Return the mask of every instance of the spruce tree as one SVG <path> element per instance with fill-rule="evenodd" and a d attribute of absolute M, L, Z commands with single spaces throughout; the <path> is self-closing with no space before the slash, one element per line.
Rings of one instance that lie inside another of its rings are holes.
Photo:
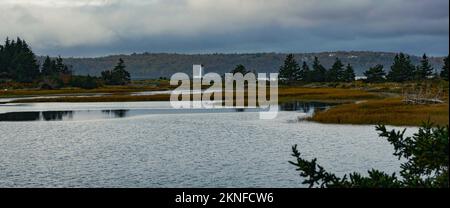
<path fill-rule="evenodd" d="M 106 84 L 113 85 L 124 85 L 130 83 L 131 79 L 130 78 L 130 73 L 124 69 L 126 68 L 123 59 L 120 58 L 118 64 L 115 66 L 113 70 L 110 70 L 104 71 L 101 73 L 102 77 Z"/>
<path fill-rule="evenodd" d="M 434 70 L 432 66 L 430 65 L 428 57 L 427 58 L 426 54 L 423 54 L 422 59 L 420 62 L 420 65 L 417 67 L 416 72 L 416 79 L 419 80 L 424 80 L 428 78 L 428 76 L 431 76 Z"/>
<path fill-rule="evenodd" d="M 301 80 L 301 77 L 300 68 L 298 64 L 295 59 L 293 54 L 288 54 L 284 62 L 284 65 L 280 67 L 279 71 L 279 75 L 280 79 L 281 79 L 288 82 L 291 81 L 296 81 Z"/>
<path fill-rule="evenodd" d="M 311 73 L 311 80 L 314 82 L 324 82 L 326 81 L 327 71 L 325 67 L 321 65 L 320 61 L 319 61 L 318 57 L 314 57 L 314 61 L 312 67 L 313 69 Z"/>
<path fill-rule="evenodd" d="M 14 61 L 16 61 L 13 66 L 16 70 L 15 77 L 17 82 L 31 82 L 36 78 L 39 76 L 39 66 L 34 53 L 33 53 L 31 49 L 26 42 L 27 41 L 22 40 L 19 38 L 17 38 L 17 44 L 16 48 L 17 52 L 15 57 L 18 58 Z M 14 68 L 11 69 L 14 70 Z"/>
<path fill-rule="evenodd" d="M 8 76 L 8 74 L 5 63 L 6 60 L 3 59 L 5 59 L 4 56 L 4 50 L 5 50 L 3 45 L 0 44 L 0 79 L 5 78 L 9 77 Z"/>
<path fill-rule="evenodd" d="M 324 167 L 318 164 L 316 158 L 309 160 L 305 159 L 298 149 L 296 144 L 292 148 L 292 155 L 295 159 L 289 163 L 296 167 L 303 179 L 302 184 L 309 185 L 310 188 L 314 187 L 329 188 L 449 188 L 449 126 L 444 127 L 436 126 L 432 123 L 426 122 L 411 136 L 405 135 L 406 129 L 402 131 L 396 130 L 389 130 L 383 125 L 376 126 L 379 136 L 392 144 L 394 150 L 393 155 L 402 161 L 399 173 L 388 173 L 374 169 L 368 171 L 365 175 L 355 172 L 339 176 L 332 172 L 328 172 Z"/>
<path fill-rule="evenodd" d="M 346 82 L 353 82 L 355 79 L 355 75 L 353 67 L 349 64 L 347 64 L 347 66 L 345 70 L 344 75 L 343 81 Z"/>
<path fill-rule="evenodd" d="M 442 70 L 440 74 L 440 77 L 445 80 L 449 81 L 449 57 L 448 55 L 445 59 L 444 57 L 444 64 L 442 68 Z"/>
<path fill-rule="evenodd" d="M 236 66 L 234 70 L 231 71 L 232 74 L 239 73 L 243 74 L 244 75 L 250 72 L 251 71 L 248 71 L 244 65 L 240 64 Z"/>
<path fill-rule="evenodd" d="M 305 61 L 303 61 L 301 69 L 302 79 L 302 81 L 309 82 L 311 82 L 311 71 L 308 65 Z"/>
<path fill-rule="evenodd" d="M 63 60 L 59 55 L 58 58 L 56 58 L 55 64 L 56 72 L 60 74 L 63 74 L 67 75 L 71 74 L 71 71 L 70 71 L 68 66 L 67 65 L 63 63 Z"/>
<path fill-rule="evenodd" d="M 5 42 L 5 45 L 1 47 L 0 52 L 0 72 L 2 77 L 7 77 L 12 79 L 18 82 L 32 82 L 39 74 L 39 66 L 36 59 L 34 54 L 31 49 L 25 41 L 19 38 L 15 40 L 11 41 L 7 38 Z"/>
<path fill-rule="evenodd" d="M 327 76 L 327 81 L 332 82 L 337 82 L 344 81 L 344 64 L 340 61 L 337 57 L 333 65 L 329 71 L 328 69 Z"/>
<path fill-rule="evenodd" d="M 53 74 L 55 66 L 55 65 L 54 61 L 51 60 L 49 56 L 47 56 L 44 61 L 41 68 L 41 74 L 44 76 L 48 76 L 52 74 Z"/>
<path fill-rule="evenodd" d="M 410 57 L 402 53 L 395 55 L 394 62 L 391 67 L 391 71 L 388 73 L 387 77 L 389 81 L 398 82 L 402 82 L 412 80 L 414 79 L 415 66 L 411 63 Z"/>
<path fill-rule="evenodd" d="M 386 74 L 384 70 L 383 71 L 384 66 L 379 64 L 375 66 L 370 68 L 363 74 L 367 77 L 366 82 L 374 83 L 381 82 L 385 81 L 385 76 Z"/>

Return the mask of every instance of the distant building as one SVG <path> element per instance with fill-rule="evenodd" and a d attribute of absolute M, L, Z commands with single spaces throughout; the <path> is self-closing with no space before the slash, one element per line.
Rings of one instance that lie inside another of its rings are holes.
<path fill-rule="evenodd" d="M 193 79 L 202 79 L 204 71 L 204 66 L 202 65 L 193 65 Z"/>
<path fill-rule="evenodd" d="M 368 78 L 365 76 L 357 76 L 356 75 L 355 80 L 365 80 Z"/>

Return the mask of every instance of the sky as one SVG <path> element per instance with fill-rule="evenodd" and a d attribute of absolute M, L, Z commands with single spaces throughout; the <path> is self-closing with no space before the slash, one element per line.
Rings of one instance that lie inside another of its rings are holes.
<path fill-rule="evenodd" d="M 443 0 L 0 0 L 0 39 L 20 37 L 26 40 L 37 54 L 41 55 L 87 57 L 148 52 L 203 53 L 299 52 L 348 51 L 352 50 L 402 52 L 418 55 L 424 53 L 436 56 L 448 55 L 449 49 L 449 0 Z"/>

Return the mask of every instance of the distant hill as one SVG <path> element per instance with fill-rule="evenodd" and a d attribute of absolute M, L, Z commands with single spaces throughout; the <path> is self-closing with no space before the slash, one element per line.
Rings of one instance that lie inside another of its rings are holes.
<path fill-rule="evenodd" d="M 133 78 L 138 79 L 164 77 L 168 77 L 177 72 L 184 72 L 192 75 L 192 64 L 204 64 L 206 72 L 214 72 L 223 73 L 231 71 L 237 64 L 244 64 L 248 69 L 260 72 L 278 72 L 280 65 L 282 65 L 287 54 L 279 53 L 228 54 L 180 54 L 158 53 L 142 53 L 144 54 L 116 55 L 94 58 L 64 58 L 65 63 L 72 66 L 75 74 L 86 75 L 100 75 L 100 72 L 107 69 L 112 69 L 117 62 L 119 58 L 124 59 L 125 63 Z M 305 61 L 310 64 L 315 56 L 319 57 L 322 64 L 328 68 L 332 65 L 336 57 L 340 58 L 345 64 L 350 63 L 354 68 L 357 75 L 362 75 L 368 68 L 377 64 L 381 64 L 385 66 L 385 70 L 388 71 L 396 53 L 380 52 L 369 52 L 353 51 L 351 52 L 333 52 L 311 53 L 298 53 L 294 55 L 299 62 Z M 431 57 L 430 60 L 435 69 L 440 70 L 443 64 L 443 57 Z M 415 65 L 419 63 L 420 57 L 414 56 L 410 56 Z"/>

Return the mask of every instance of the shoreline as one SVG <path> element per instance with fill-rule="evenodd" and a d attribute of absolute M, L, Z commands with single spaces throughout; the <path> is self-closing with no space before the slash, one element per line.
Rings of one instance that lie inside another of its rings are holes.
<path fill-rule="evenodd" d="M 279 88 L 279 104 L 296 101 L 332 103 L 337 104 L 328 110 L 315 113 L 312 117 L 306 120 L 320 123 L 337 124 L 382 124 L 398 126 L 419 126 L 425 121 L 429 120 L 435 124 L 444 126 L 449 124 L 448 109 L 448 87 L 444 97 L 444 103 L 438 104 L 415 105 L 403 103 L 401 94 L 394 91 L 388 92 L 381 90 L 373 90 L 381 87 L 379 86 L 367 89 L 354 87 L 338 88 L 325 87 L 321 86 L 317 87 L 284 86 Z M 170 94 L 132 95 L 138 92 L 171 90 L 166 87 L 165 88 L 159 87 L 126 86 L 124 87 L 110 87 L 99 89 L 90 90 L 72 89 L 50 90 L 23 90 L 9 91 L 9 96 L 0 95 L 0 100 L 7 100 L 0 103 L 0 104 L 17 103 L 68 102 L 74 103 L 85 102 L 132 102 L 155 101 L 170 101 Z M 28 96 L 25 92 L 31 92 Z M 18 95 L 14 99 L 12 95 Z"/>

